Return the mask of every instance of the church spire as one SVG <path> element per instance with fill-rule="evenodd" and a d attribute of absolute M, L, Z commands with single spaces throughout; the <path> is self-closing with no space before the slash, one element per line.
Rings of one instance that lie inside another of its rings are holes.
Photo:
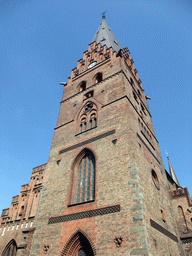
<path fill-rule="evenodd" d="M 106 45 L 108 49 L 109 48 L 112 47 L 113 51 L 116 51 L 117 54 L 121 48 L 112 32 L 105 19 L 105 13 L 106 12 L 102 13 L 102 21 L 94 37 L 92 42 L 96 41 L 96 44 L 100 43 L 102 45 L 100 46 Z"/>
<path fill-rule="evenodd" d="M 176 175 L 169 159 L 168 153 L 167 156 L 169 168 L 170 175 L 175 183 L 180 187 L 181 187 Z"/>

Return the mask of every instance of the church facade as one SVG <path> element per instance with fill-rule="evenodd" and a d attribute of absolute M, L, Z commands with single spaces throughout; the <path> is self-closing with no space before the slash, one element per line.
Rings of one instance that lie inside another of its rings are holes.
<path fill-rule="evenodd" d="M 169 160 L 169 174 L 164 168 L 158 143 L 154 130 L 146 97 L 128 48 L 121 48 L 103 16 L 100 26 L 87 50 L 83 54 L 83 58 L 77 62 L 77 67 L 72 72 L 65 86 L 48 162 L 33 169 L 29 184 L 23 185 L 19 195 L 13 197 L 10 208 L 3 210 L 0 220 L 0 256 L 37 256 L 41 255 L 82 256 L 108 255 L 113 256 L 121 255 L 192 256 L 192 202 L 186 187 L 181 187 Z"/>

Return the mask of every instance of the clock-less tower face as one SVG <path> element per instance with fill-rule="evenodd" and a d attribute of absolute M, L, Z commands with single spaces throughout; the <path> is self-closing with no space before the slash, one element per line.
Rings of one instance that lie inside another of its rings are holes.
<path fill-rule="evenodd" d="M 97 64 L 97 61 L 95 61 L 90 64 L 88 64 L 90 65 L 86 68 L 89 69 L 93 67 Z"/>

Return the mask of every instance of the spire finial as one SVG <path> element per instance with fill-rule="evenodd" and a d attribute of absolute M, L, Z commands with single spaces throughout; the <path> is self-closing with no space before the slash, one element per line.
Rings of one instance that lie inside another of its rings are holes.
<path fill-rule="evenodd" d="M 168 153 L 166 149 L 166 153 L 168 161 L 170 175 L 173 180 L 177 185 L 179 187 L 181 187 L 178 180 L 173 168 L 169 159 Z"/>
<path fill-rule="evenodd" d="M 106 11 L 102 13 L 102 19 L 105 19 L 105 15 Z"/>
<path fill-rule="evenodd" d="M 168 160 L 169 158 L 168 151 L 166 150 L 165 151 L 165 155 L 166 153 Z"/>
<path fill-rule="evenodd" d="M 121 48 L 119 44 L 118 44 L 116 39 L 110 28 L 107 23 L 105 19 L 105 17 L 106 11 L 101 14 L 102 18 L 102 20 L 96 33 L 92 41 L 92 42 L 96 42 L 96 44 L 99 44 L 100 42 L 101 47 L 105 45 L 107 49 L 112 48 L 113 52 L 119 53 L 119 51 Z"/>

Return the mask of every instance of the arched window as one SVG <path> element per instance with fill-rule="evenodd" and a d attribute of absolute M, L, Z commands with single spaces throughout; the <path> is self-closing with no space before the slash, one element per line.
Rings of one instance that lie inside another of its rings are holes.
<path fill-rule="evenodd" d="M 144 114 L 147 115 L 143 104 L 141 104 L 141 108 Z"/>
<path fill-rule="evenodd" d="M 134 91 L 133 92 L 133 96 L 136 101 L 137 101 L 137 97 Z"/>
<path fill-rule="evenodd" d="M 95 199 L 95 158 L 93 154 L 90 150 L 84 149 L 77 158 L 76 162 L 74 165 L 73 172 L 72 191 L 71 200 L 71 204 L 75 204 L 87 202 L 91 201 Z"/>
<path fill-rule="evenodd" d="M 141 97 L 141 93 L 139 89 L 137 90 L 139 97 Z"/>
<path fill-rule="evenodd" d="M 86 89 L 86 83 L 87 82 L 83 81 L 78 85 L 78 92 L 85 91 Z"/>
<path fill-rule="evenodd" d="M 99 83 L 100 82 L 103 80 L 103 76 L 102 73 L 98 73 L 94 76 L 93 80 L 93 84 Z"/>
<path fill-rule="evenodd" d="M 80 128 L 80 132 L 86 131 L 87 128 L 86 115 L 83 115 L 81 118 Z"/>
<path fill-rule="evenodd" d="M 2 256 L 16 256 L 17 248 L 17 246 L 15 240 L 11 240 L 7 245 L 4 250 L 2 254 Z"/>
<path fill-rule="evenodd" d="M 135 86 L 134 82 L 132 78 L 130 78 L 131 85 L 134 86 Z"/>
<path fill-rule="evenodd" d="M 184 213 L 183 208 L 180 206 L 178 206 L 178 212 L 179 214 L 178 223 L 180 231 L 185 232 L 188 230 L 188 229 Z"/>
<path fill-rule="evenodd" d="M 100 57 L 100 61 L 102 61 L 104 57 L 102 53 L 98 56 Z"/>
<path fill-rule="evenodd" d="M 159 210 L 161 211 L 161 217 L 164 223 L 165 221 L 166 223 L 166 218 L 165 213 L 163 209 Z"/>
<path fill-rule="evenodd" d="M 159 190 L 160 188 L 159 180 L 157 175 L 155 171 L 153 170 L 151 171 L 152 179 L 157 189 Z"/>
<path fill-rule="evenodd" d="M 93 111 L 90 116 L 90 128 L 96 127 L 97 126 L 97 122 L 96 113 L 97 112 Z"/>

